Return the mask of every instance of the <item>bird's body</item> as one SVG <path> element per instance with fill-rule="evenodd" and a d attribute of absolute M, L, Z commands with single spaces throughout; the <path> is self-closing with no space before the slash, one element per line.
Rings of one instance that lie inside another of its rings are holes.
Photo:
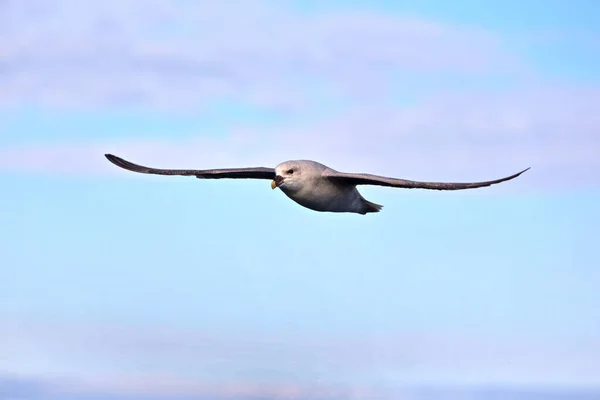
<path fill-rule="evenodd" d="M 299 160 L 282 163 L 275 168 L 276 176 L 286 176 L 291 169 L 298 175 L 301 176 L 303 184 L 298 187 L 285 183 L 278 186 L 285 195 L 300 205 L 315 211 L 326 212 L 346 212 L 363 214 L 380 211 L 382 206 L 366 201 L 354 185 L 347 185 L 335 180 L 328 180 L 327 176 L 338 172 L 320 163 L 308 160 Z"/>
<path fill-rule="evenodd" d="M 296 160 L 283 162 L 275 168 L 258 167 L 203 170 L 182 170 L 150 168 L 131 163 L 113 155 L 107 154 L 107 159 L 119 167 L 135 172 L 162 175 L 172 175 L 195 176 L 202 179 L 219 179 L 223 178 L 242 179 L 267 179 L 272 180 L 271 189 L 279 188 L 288 197 L 300 205 L 309 209 L 322 212 L 342 212 L 363 214 L 379 212 L 383 206 L 371 202 L 364 199 L 357 189 L 356 185 L 373 185 L 404 188 L 416 188 L 440 190 L 456 190 L 469 189 L 488 186 L 512 179 L 525 172 L 528 168 L 514 175 L 490 181 L 463 183 L 431 182 L 422 182 L 358 173 L 345 173 L 337 171 L 317 162 L 308 160 Z"/>

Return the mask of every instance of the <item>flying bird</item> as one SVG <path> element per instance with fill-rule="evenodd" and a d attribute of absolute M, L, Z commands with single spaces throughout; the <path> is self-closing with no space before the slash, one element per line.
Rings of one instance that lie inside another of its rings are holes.
<path fill-rule="evenodd" d="M 197 170 L 171 169 L 160 169 L 147 167 L 135 164 L 111 154 L 105 154 L 106 158 L 114 164 L 124 169 L 139 173 L 167 175 L 194 176 L 201 179 L 258 179 L 271 180 L 271 189 L 278 188 L 291 199 L 302 206 L 315 211 L 324 212 L 343 212 L 364 214 L 378 212 L 384 207 L 369 201 L 362 197 L 356 187 L 358 185 L 374 185 L 398 188 L 444 190 L 458 190 L 479 188 L 514 179 L 530 168 L 509 176 L 491 181 L 461 183 L 439 182 L 424 182 L 393 178 L 361 173 L 345 173 L 334 170 L 318 162 L 307 160 L 295 160 L 283 162 L 274 168 L 259 167 Z"/>

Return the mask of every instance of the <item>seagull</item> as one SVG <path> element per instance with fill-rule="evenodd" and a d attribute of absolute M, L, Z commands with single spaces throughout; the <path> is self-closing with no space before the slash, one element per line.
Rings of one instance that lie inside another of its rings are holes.
<path fill-rule="evenodd" d="M 531 168 L 527 168 L 515 174 L 502 178 L 488 181 L 463 183 L 437 182 L 425 182 L 386 177 L 362 173 L 347 173 L 339 172 L 315 161 L 307 160 L 295 160 L 282 162 L 274 168 L 258 167 L 197 170 L 173 169 L 158 169 L 138 165 L 111 154 L 105 154 L 106 158 L 117 166 L 130 171 L 149 174 L 164 175 L 194 176 L 201 179 L 258 179 L 271 180 L 271 189 L 279 188 L 285 195 L 298 204 L 309 209 L 320 212 L 351 213 L 364 214 L 379 212 L 383 206 L 369 201 L 362 197 L 356 187 L 358 185 L 373 185 L 398 188 L 444 190 L 456 190 L 471 189 L 489 186 L 513 179 Z"/>

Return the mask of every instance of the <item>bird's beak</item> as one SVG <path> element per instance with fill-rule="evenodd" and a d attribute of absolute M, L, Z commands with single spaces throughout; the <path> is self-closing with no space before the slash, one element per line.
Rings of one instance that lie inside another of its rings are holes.
<path fill-rule="evenodd" d="M 274 189 L 278 187 L 283 181 L 284 179 L 282 176 L 278 175 L 276 175 L 274 180 L 271 183 L 271 188 Z"/>

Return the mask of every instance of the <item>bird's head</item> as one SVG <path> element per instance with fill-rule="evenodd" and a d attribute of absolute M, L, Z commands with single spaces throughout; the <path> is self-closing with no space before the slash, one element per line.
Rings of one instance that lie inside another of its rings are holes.
<path fill-rule="evenodd" d="M 272 189 L 279 188 L 285 191 L 293 192 L 299 190 L 301 186 L 302 177 L 306 172 L 300 163 L 292 161 L 288 161 L 280 164 L 275 168 L 275 179 L 271 183 Z"/>

